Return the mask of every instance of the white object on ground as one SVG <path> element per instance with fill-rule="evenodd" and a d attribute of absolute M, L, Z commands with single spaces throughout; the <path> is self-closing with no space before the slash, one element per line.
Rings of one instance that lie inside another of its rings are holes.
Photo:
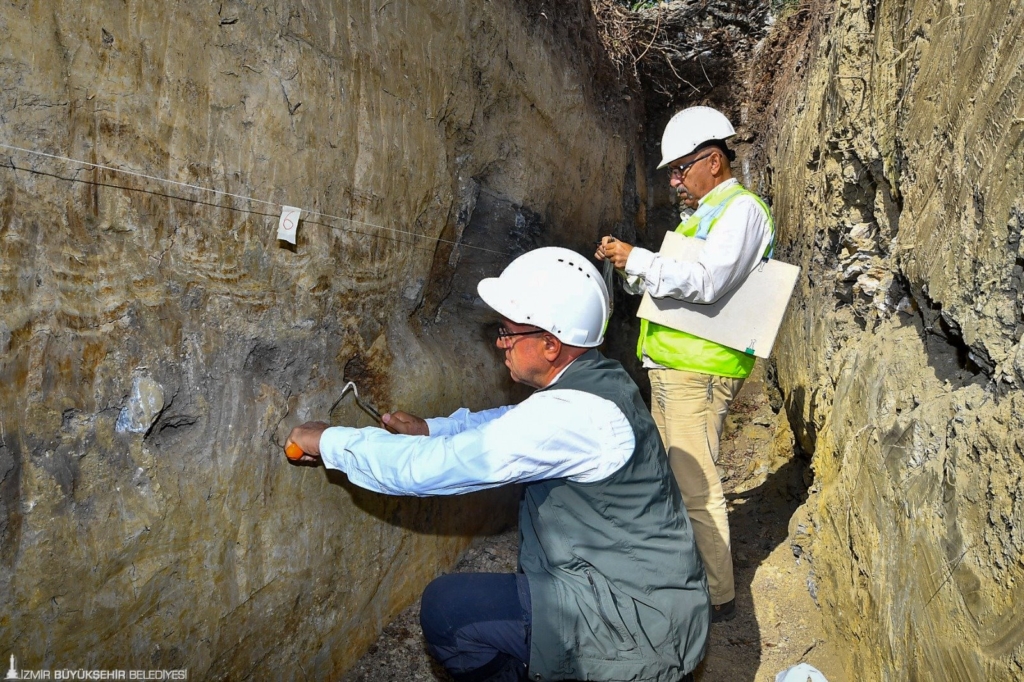
<path fill-rule="evenodd" d="M 277 239 L 289 242 L 295 245 L 297 228 L 301 214 L 301 209 L 289 206 L 283 206 L 278 228 Z"/>
<path fill-rule="evenodd" d="M 777 674 L 775 678 L 775 682 L 828 682 L 824 675 L 814 667 L 806 663 L 801 663 Z"/>

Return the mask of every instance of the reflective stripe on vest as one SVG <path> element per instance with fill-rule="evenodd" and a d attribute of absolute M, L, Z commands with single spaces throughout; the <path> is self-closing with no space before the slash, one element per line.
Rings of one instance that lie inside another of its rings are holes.
<path fill-rule="evenodd" d="M 755 362 L 754 356 L 693 335 L 642 319 L 636 355 L 642 359 L 644 354 L 660 365 L 668 368 L 734 378 L 746 378 L 752 370 Z M 705 240 L 727 207 L 739 196 L 746 195 L 754 199 L 767 216 L 771 238 L 762 258 L 767 259 L 773 255 L 775 240 L 774 222 L 766 205 L 758 196 L 738 184 L 703 202 L 695 213 L 677 227 L 676 233 Z"/>

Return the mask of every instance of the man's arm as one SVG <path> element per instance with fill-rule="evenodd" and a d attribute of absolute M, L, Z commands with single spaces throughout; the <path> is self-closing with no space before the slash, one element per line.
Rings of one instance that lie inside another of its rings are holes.
<path fill-rule="evenodd" d="M 392 433 L 415 436 L 435 436 L 452 435 L 468 428 L 473 428 L 500 416 L 513 406 L 504 406 L 474 413 L 465 408 L 461 408 L 447 418 L 436 418 L 424 419 L 402 411 L 397 411 L 383 414 L 380 419 L 385 428 Z M 319 421 L 305 423 L 294 428 L 290 434 L 285 445 L 285 452 L 294 463 L 306 465 L 317 465 L 322 463 L 320 457 L 320 441 L 322 433 L 331 426 L 327 423 Z M 297 447 L 301 457 L 290 451 Z"/>
<path fill-rule="evenodd" d="M 429 429 L 429 436 L 442 436 L 453 435 L 468 429 L 475 428 L 493 419 L 500 417 L 514 406 L 503 406 L 477 412 L 472 412 L 466 408 L 461 408 L 447 417 L 429 418 L 425 420 Z"/>
<path fill-rule="evenodd" d="M 754 269 L 767 249 L 771 239 L 768 218 L 758 204 L 750 196 L 741 196 L 730 203 L 707 238 L 704 248 L 697 262 L 680 262 L 638 247 L 630 252 L 625 269 L 627 280 L 634 277 L 643 280 L 643 287 L 655 298 L 671 297 L 680 300 L 699 303 L 712 303 L 736 286 Z"/>
<path fill-rule="evenodd" d="M 386 494 L 419 496 L 461 494 L 512 483 L 561 478 L 584 482 L 600 480 L 617 470 L 631 456 L 634 446 L 633 432 L 621 411 L 611 402 L 588 393 L 566 390 L 552 390 L 534 395 L 498 417 L 448 436 L 423 437 L 391 434 L 379 429 L 328 428 L 320 436 L 319 451 L 325 465 L 345 472 L 355 485 Z"/>

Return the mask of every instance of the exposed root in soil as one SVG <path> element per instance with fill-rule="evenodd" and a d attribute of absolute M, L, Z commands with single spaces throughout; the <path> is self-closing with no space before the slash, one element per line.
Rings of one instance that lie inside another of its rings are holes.
<path fill-rule="evenodd" d="M 624 2 L 620 0 L 591 0 L 601 40 L 609 57 L 633 88 L 643 93 L 646 107 L 652 113 L 684 103 L 694 103 L 708 99 L 723 105 L 740 101 L 738 88 L 742 86 L 741 69 L 756 45 L 768 32 L 770 2 L 763 0 L 675 0 L 671 2 Z"/>

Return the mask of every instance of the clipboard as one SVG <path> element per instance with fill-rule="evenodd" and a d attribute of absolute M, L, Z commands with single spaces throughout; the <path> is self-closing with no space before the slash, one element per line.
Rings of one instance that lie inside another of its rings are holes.
<path fill-rule="evenodd" d="M 800 272 L 797 266 L 770 259 L 760 262 L 742 282 L 713 303 L 707 304 L 685 302 L 670 298 L 656 299 L 645 293 L 637 313 L 638 317 L 675 329 L 763 358 L 769 356 Z M 683 236 L 675 232 L 667 232 L 659 254 L 679 261 L 696 262 L 705 245 L 703 240 Z"/>

